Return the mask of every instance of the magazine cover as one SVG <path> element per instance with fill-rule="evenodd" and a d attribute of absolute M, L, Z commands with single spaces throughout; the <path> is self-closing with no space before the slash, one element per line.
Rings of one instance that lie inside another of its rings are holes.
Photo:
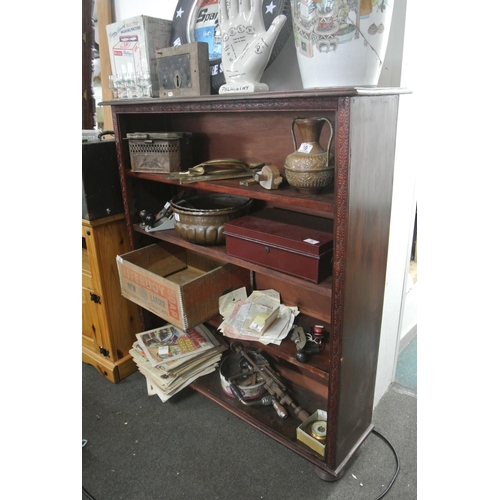
<path fill-rule="evenodd" d="M 215 338 L 205 326 L 199 325 L 186 331 L 181 330 L 181 329 L 170 324 L 166 324 L 165 326 L 136 334 L 139 343 L 150 362 L 154 366 L 174 360 L 182 358 L 192 357 L 218 345 L 218 343 Z"/>

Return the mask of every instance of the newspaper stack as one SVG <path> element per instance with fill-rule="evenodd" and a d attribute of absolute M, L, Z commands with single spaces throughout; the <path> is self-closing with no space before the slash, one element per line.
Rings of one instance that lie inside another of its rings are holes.
<path fill-rule="evenodd" d="M 178 392 L 200 377 L 215 371 L 222 356 L 223 351 L 227 350 L 227 345 L 220 343 L 210 331 L 202 324 L 184 331 L 170 324 L 162 327 L 136 334 L 137 340 L 129 352 L 133 358 L 140 372 L 145 376 L 149 395 L 157 395 L 164 403 Z"/>
<path fill-rule="evenodd" d="M 299 313 L 298 307 L 287 307 L 280 303 L 280 294 L 274 290 L 254 291 L 248 298 L 244 287 L 219 297 L 219 312 L 224 319 L 219 328 L 223 335 L 235 339 L 251 341 L 257 341 L 265 345 L 272 344 L 280 345 L 282 340 L 286 337 L 293 326 L 295 318 Z"/>

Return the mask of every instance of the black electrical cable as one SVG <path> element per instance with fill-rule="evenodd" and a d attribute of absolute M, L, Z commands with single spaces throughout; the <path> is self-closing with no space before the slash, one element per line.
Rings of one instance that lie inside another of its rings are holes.
<path fill-rule="evenodd" d="M 96 500 L 86 489 L 86 488 L 82 486 L 82 492 L 91 500 Z"/>
<path fill-rule="evenodd" d="M 388 445 L 391 449 L 394 455 L 396 462 L 396 469 L 395 473 L 392 478 L 387 487 L 387 488 L 382 492 L 383 493 L 374 500 L 379 500 L 383 498 L 387 493 L 390 489 L 394 483 L 398 475 L 400 469 L 400 465 L 398 456 L 395 449 L 394 448 L 387 438 L 386 438 L 376 430 L 372 430 L 372 432 L 388 444 Z"/>

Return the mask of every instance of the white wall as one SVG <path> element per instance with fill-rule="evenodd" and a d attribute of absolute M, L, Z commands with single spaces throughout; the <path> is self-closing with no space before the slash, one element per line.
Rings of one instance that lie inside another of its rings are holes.
<path fill-rule="evenodd" d="M 415 92 L 418 96 L 418 89 L 414 88 L 415 81 L 412 64 L 415 60 L 417 36 L 416 27 L 410 6 L 405 5 L 404 12 L 398 12 L 401 16 L 396 24 L 405 25 L 404 40 L 401 64 L 401 81 L 400 86 L 411 90 L 413 94 L 401 96 L 398 117 L 394 182 L 385 295 L 375 394 L 374 406 L 375 407 L 394 379 L 398 353 L 402 334 L 408 332 L 417 321 L 415 303 L 410 303 L 407 311 L 405 307 L 408 288 L 413 302 L 417 290 L 409 287 L 409 265 L 414 222 L 416 198 L 416 163 L 419 157 L 415 150 L 415 138 L 412 117 L 416 110 Z"/>
<path fill-rule="evenodd" d="M 404 304 L 406 293 L 410 245 L 413 228 L 415 201 L 416 168 L 415 139 L 411 134 L 411 116 L 415 106 L 414 95 L 403 95 L 400 99 L 394 182 L 393 209 L 391 223 L 385 297 L 374 406 L 386 391 L 393 379 L 404 315 Z M 412 74 L 413 46 L 417 39 L 417 32 L 412 28 L 410 36 L 406 22 L 411 16 L 406 16 L 407 0 L 393 0 L 394 11 L 387 51 L 382 72 L 379 81 L 380 86 L 408 87 L 412 90 Z M 276 59 L 264 73 L 261 81 L 268 84 L 270 90 L 300 90 L 302 87 L 292 35 Z M 115 19 L 119 20 L 139 15 L 146 15 L 168 19 L 173 19 L 177 0 L 115 0 Z"/>

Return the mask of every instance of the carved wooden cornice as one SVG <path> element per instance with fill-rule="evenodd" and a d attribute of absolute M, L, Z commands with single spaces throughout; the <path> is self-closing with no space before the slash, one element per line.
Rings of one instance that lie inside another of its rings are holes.
<path fill-rule="evenodd" d="M 115 113 L 195 113 L 241 111 L 250 112 L 275 111 L 299 111 L 316 110 L 337 111 L 337 100 L 330 97 L 322 97 L 314 96 L 291 98 L 285 96 L 281 99 L 276 97 L 270 98 L 254 98 L 250 99 L 246 96 L 239 99 L 213 99 L 185 101 L 181 100 L 165 101 L 156 99 L 150 102 L 144 102 L 138 101 L 127 103 L 122 102 L 118 103 L 109 102 L 112 106 Z"/>

